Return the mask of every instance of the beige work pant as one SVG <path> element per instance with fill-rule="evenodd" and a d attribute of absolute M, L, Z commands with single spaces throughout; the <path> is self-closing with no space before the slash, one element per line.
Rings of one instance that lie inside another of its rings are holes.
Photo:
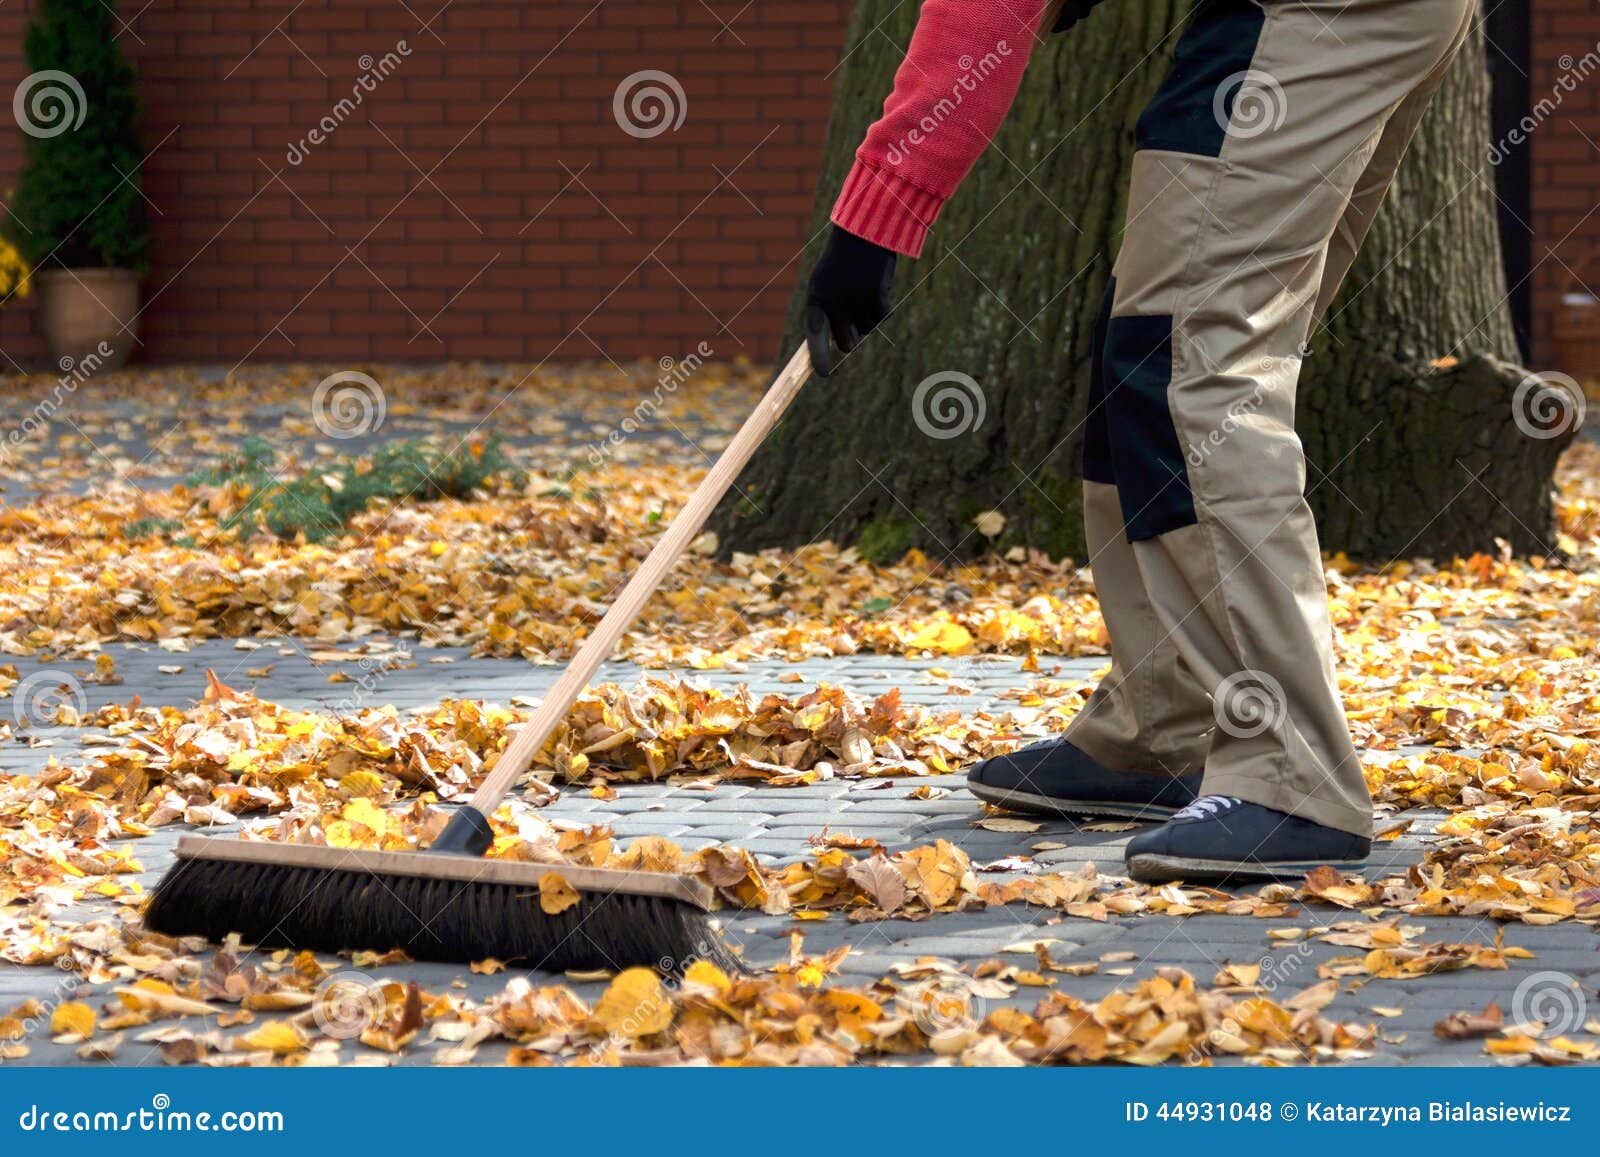
<path fill-rule="evenodd" d="M 1203 793 L 1233 796 L 1354 833 L 1371 834 L 1370 801 L 1337 690 L 1324 579 L 1314 522 L 1304 497 L 1306 464 L 1294 426 L 1294 392 L 1308 333 L 1350 267 L 1430 96 L 1471 29 L 1473 0 L 1202 0 L 1179 42 L 1172 70 L 1139 120 L 1124 236 L 1102 315 L 1084 456 L 1084 506 L 1092 569 L 1111 640 L 1112 668 L 1067 733 L 1073 743 L 1114 769 L 1189 772 L 1204 767 Z"/>

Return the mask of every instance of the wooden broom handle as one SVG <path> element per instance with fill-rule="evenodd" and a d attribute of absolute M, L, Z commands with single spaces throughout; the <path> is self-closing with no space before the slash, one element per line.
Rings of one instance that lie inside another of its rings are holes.
<path fill-rule="evenodd" d="M 598 670 L 701 529 L 705 521 L 810 376 L 812 367 L 807 347 L 803 343 L 797 351 L 587 639 L 545 697 L 530 721 L 521 728 L 469 802 L 486 816 L 496 808 L 515 782 L 523 775 Z"/>

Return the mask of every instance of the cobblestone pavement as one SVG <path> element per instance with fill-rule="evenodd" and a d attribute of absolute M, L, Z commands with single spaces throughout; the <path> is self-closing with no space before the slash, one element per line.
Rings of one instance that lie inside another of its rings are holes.
<path fill-rule="evenodd" d="M 1317 981 L 1317 963 L 1352 950 L 1319 943 L 1280 944 L 1267 931 L 1292 923 L 1309 928 L 1352 917 L 1332 908 L 1304 909 L 1291 921 L 1215 916 L 1126 918 L 1099 923 L 1012 905 L 922 920 L 851 925 L 839 917 L 804 924 L 759 914 L 728 913 L 724 928 L 754 967 L 786 958 L 791 930 L 804 930 L 806 952 L 820 953 L 847 941 L 854 947 L 840 971 L 848 981 L 872 982 L 897 961 L 935 955 L 960 964 L 991 958 L 1018 942 L 1050 937 L 1053 958 L 1071 963 L 1111 957 L 1095 976 L 1061 977 L 1059 988 L 1092 1000 L 1163 965 L 1179 965 L 1206 982 L 1224 962 L 1262 962 L 1264 980 L 1281 998 Z M 1127 833 L 1089 832 L 1067 822 L 1050 822 L 1033 834 L 1002 833 L 973 828 L 979 809 L 956 775 L 914 780 L 840 781 L 794 789 L 724 785 L 712 791 L 621 785 L 614 801 L 571 792 L 540 814 L 558 823 L 610 823 L 621 839 L 647 834 L 667 836 L 686 847 L 733 842 L 776 862 L 801 857 L 822 828 L 874 837 L 892 850 L 945 838 L 984 865 L 1047 840 L 1067 847 L 1035 854 L 1035 864 L 1073 868 L 1090 861 L 1104 871 L 1118 873 Z M 451 696 L 505 701 L 514 695 L 539 696 L 559 671 L 512 661 L 473 659 L 458 651 L 419 651 L 418 660 L 450 653 L 456 662 L 387 671 L 373 685 L 329 684 L 328 675 L 342 664 L 310 662 L 305 641 L 267 639 L 255 651 L 212 640 L 182 655 L 112 646 L 121 686 L 85 685 L 89 707 L 138 695 L 147 704 L 186 704 L 200 696 L 208 667 L 236 686 L 296 708 L 384 701 L 406 710 Z M 1449 1012 L 1481 1009 L 1493 999 L 1515 1020 L 1542 987 L 1578 985 L 1568 996 L 1590 999 L 1589 1019 L 1600 1015 L 1594 993 L 1600 970 L 1594 931 L 1582 925 L 1565 923 L 1544 927 L 1506 925 L 1504 942 L 1534 951 L 1532 960 L 1513 960 L 1508 971 L 1467 970 L 1406 981 L 1372 980 L 1352 992 L 1348 983 L 1326 1015 L 1380 1026 L 1382 1043 L 1369 1064 L 1489 1064 L 1478 1042 L 1442 1042 L 1432 1026 Z M 793 693 L 818 680 L 839 683 L 868 696 L 898 685 L 908 700 L 973 710 L 996 705 L 999 691 L 1026 681 L 1015 660 L 966 663 L 961 679 L 974 693 L 956 698 L 925 672 L 931 663 L 872 656 L 802 663 L 754 663 L 739 672 L 696 672 L 687 676 L 727 690 L 744 681 L 754 690 Z M 48 969 L 0 965 L 0 1009 L 31 996 L 51 1003 L 76 995 L 98 1002 L 105 992 Z M 38 771 L 49 757 L 76 761 L 88 731 L 30 731 L 50 746 L 0 746 L 0 769 Z M 382 976 L 416 980 L 437 989 L 459 980 L 475 998 L 499 991 L 507 976 L 478 976 L 456 966 L 415 964 L 382 968 Z M 1376 850 L 1370 872 L 1383 872 L 1419 861 L 1439 816 L 1419 811 L 1411 830 Z M 1428 941 L 1491 943 L 1500 926 L 1470 918 L 1417 918 Z M 179 828 L 171 826 L 135 843 L 147 886 L 166 869 Z M 72 1051 L 39 1035 L 25 1064 L 76 1063 Z M 1093 659 L 1061 662 L 1061 676 L 1089 678 L 1101 664 Z M 117 1063 L 158 1063 L 152 1047 L 129 1045 Z M 632 665 L 612 664 L 600 677 L 628 684 L 640 675 Z M 911 799 L 911 789 L 929 783 L 953 790 L 936 801 Z M 416 1044 L 398 1062 L 427 1063 L 433 1045 Z M 1022 988 L 1013 1001 L 1030 1008 L 1042 990 Z M 243 671 L 272 662 L 271 676 L 251 681 Z M 55 664 L 48 669 L 86 675 L 88 664 Z M 33 660 L 14 660 L 24 677 L 44 668 Z M 478 1060 L 493 1064 L 504 1050 L 485 1045 Z M 591 1000 L 602 986 L 582 983 L 574 988 Z M 805 683 L 779 682 L 779 675 L 798 671 Z M 161 665 L 182 665 L 178 673 L 160 673 Z"/>
<path fill-rule="evenodd" d="M 168 396 L 123 396 L 116 376 L 103 383 L 104 388 L 74 394 L 69 421 L 59 417 L 36 432 L 29 445 L 32 461 L 56 461 L 68 469 L 0 478 L 5 503 L 18 506 L 47 495 L 87 493 L 114 477 L 150 492 L 168 489 L 197 470 L 217 465 L 217 451 L 196 451 L 188 438 L 195 428 L 228 427 L 231 448 L 253 436 L 316 461 L 330 456 L 359 457 L 406 439 L 435 439 L 444 445 L 475 435 L 493 434 L 526 465 L 541 465 L 548 454 L 564 459 L 576 454 L 572 448 L 606 436 L 614 427 L 577 388 L 568 400 L 541 410 L 541 431 L 528 429 L 526 411 L 518 422 L 509 420 L 521 403 L 513 397 L 490 429 L 476 415 L 427 413 L 418 407 L 392 411 L 373 430 L 324 439 L 305 432 L 313 419 L 313 377 L 292 401 L 258 402 L 241 411 L 235 398 L 194 398 L 174 378 L 175 391 Z M 682 455 L 692 462 L 720 449 L 730 434 L 727 417 L 754 403 L 757 397 L 741 386 L 730 385 L 706 394 L 703 412 L 682 413 L 634 431 L 629 438 L 629 458 Z M 25 412 L 47 397 L 52 386 L 46 377 L 17 385 L 17 379 L 0 377 L 0 388 L 14 384 L 13 405 Z M 478 377 L 515 382 L 528 376 L 527 366 L 479 365 Z M 224 366 L 189 368 L 187 379 L 200 386 L 215 386 L 227 377 Z M 270 381 L 278 371 L 269 365 L 244 368 L 249 380 Z M 551 446 L 548 429 L 563 428 L 571 446 Z M 559 380 L 564 371 L 555 365 L 539 367 L 540 378 Z M 430 367 L 410 366 L 406 374 L 413 380 L 426 376 Z M 654 367 L 639 373 L 638 382 L 648 384 Z"/>

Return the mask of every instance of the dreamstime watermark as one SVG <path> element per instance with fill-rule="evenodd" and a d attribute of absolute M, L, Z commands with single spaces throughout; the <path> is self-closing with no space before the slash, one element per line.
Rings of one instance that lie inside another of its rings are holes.
<path fill-rule="evenodd" d="M 283 1132 L 286 1128 L 282 1111 L 226 1110 L 221 1112 L 173 1110 L 169 1094 L 157 1093 L 151 1099 L 150 1106 L 127 1111 L 56 1109 L 32 1104 L 18 1115 L 17 1125 L 25 1132 L 90 1133 L 157 1132 Z"/>
<path fill-rule="evenodd" d="M 355 665 L 361 674 L 347 680 L 351 685 L 347 693 L 327 710 L 336 717 L 354 713 L 364 707 L 376 694 L 390 673 L 407 664 L 411 654 L 404 652 L 390 652 L 383 654 L 362 656 Z"/>
<path fill-rule="evenodd" d="M 656 383 L 651 392 L 637 403 L 630 414 L 604 436 L 590 445 L 586 452 L 590 466 L 597 467 L 603 465 L 616 448 L 653 419 L 665 400 L 700 370 L 706 360 L 714 356 L 714 350 L 706 341 L 701 341 L 693 352 L 678 360 L 666 355 L 659 359 Z"/>
<path fill-rule="evenodd" d="M 393 49 L 376 59 L 369 54 L 362 55 L 357 62 L 361 72 L 352 86 L 350 95 L 339 100 L 304 137 L 287 145 L 286 159 L 291 166 L 299 166 L 316 146 L 326 143 L 337 129 L 363 105 L 367 96 L 373 92 L 398 69 L 400 64 L 413 53 L 407 41 L 399 40 Z"/>
<path fill-rule="evenodd" d="M 704 940 L 693 946 L 684 960 L 662 955 L 655 963 L 654 970 L 661 978 L 659 984 L 650 986 L 645 995 L 623 1012 L 608 1035 L 614 1045 L 624 1046 L 643 1036 L 652 1035 L 652 1028 L 669 1020 L 675 996 L 682 991 L 685 973 L 697 962 L 713 962 L 721 953 L 717 946 Z"/>
<path fill-rule="evenodd" d="M 1280 728 L 1287 717 L 1287 698 L 1279 682 L 1267 673 L 1255 670 L 1244 670 L 1230 675 L 1223 679 L 1213 694 L 1213 712 L 1218 728 L 1226 734 L 1239 739 L 1249 739 Z"/>
<path fill-rule="evenodd" d="M 958 371 L 941 371 L 926 378 L 916 387 L 912 399 L 913 421 L 922 433 L 937 440 L 948 440 L 982 428 L 986 415 L 986 396 L 977 381 L 969 375 Z"/>
<path fill-rule="evenodd" d="M 1580 428 L 1585 420 L 1586 400 L 1581 386 L 1568 375 L 1547 371 L 1525 375 L 1514 390 L 1512 399 L 1513 421 L 1523 435 L 1542 440 L 1561 437 Z"/>
<path fill-rule="evenodd" d="M 337 372 L 326 377 L 315 388 L 312 400 L 313 422 L 324 435 L 337 439 L 349 439 L 372 433 L 384 423 L 387 410 L 386 396 L 380 384 L 371 375 L 358 371 L 350 370 Z"/>
<path fill-rule="evenodd" d="M 6 432 L 4 439 L 0 443 L 0 458 L 8 462 L 12 459 L 15 448 L 49 425 L 50 421 L 72 395 L 114 356 L 115 352 L 108 342 L 101 341 L 95 350 L 76 360 L 70 357 L 62 357 L 57 365 L 61 372 L 52 390 Z"/>
<path fill-rule="evenodd" d="M 1578 59 L 1565 53 L 1556 61 L 1561 71 L 1547 95 L 1538 101 L 1509 129 L 1489 147 L 1487 158 L 1492 166 L 1497 166 L 1505 160 L 1513 147 L 1527 143 L 1533 132 L 1562 106 L 1566 96 L 1576 91 L 1578 87 L 1600 68 L 1600 42 Z"/>
<path fill-rule="evenodd" d="M 1186 453 L 1186 459 L 1189 465 L 1196 468 L 1202 466 L 1212 453 L 1223 446 L 1240 426 L 1245 424 L 1265 403 L 1268 394 L 1275 392 L 1276 384 L 1270 377 L 1259 377 L 1248 395 L 1230 404 L 1222 421 L 1197 442 L 1191 442 Z"/>
<path fill-rule="evenodd" d="M 1249 69 L 1231 74 L 1220 83 L 1213 94 L 1213 114 L 1218 125 L 1230 137 L 1249 139 L 1280 128 L 1286 118 L 1288 110 L 1286 94 L 1277 79 L 1261 70 Z"/>
<path fill-rule="evenodd" d="M 1243 998 L 1236 1006 L 1248 1019 L 1260 1002 L 1270 1001 L 1276 992 L 1285 985 L 1295 983 L 1303 968 L 1314 971 L 1312 947 L 1309 941 L 1301 940 L 1287 953 L 1262 956 L 1259 961 L 1254 993 Z M 1214 1048 L 1229 1052 L 1245 1031 L 1237 1015 L 1230 1015 L 1206 1034 L 1205 1041 Z M 1201 1060 L 1200 1050 L 1197 1046 L 1189 1058 L 1192 1064 Z"/>
<path fill-rule="evenodd" d="M 899 165 L 906 160 L 914 149 L 927 141 L 963 104 L 966 96 L 976 92 L 982 82 L 999 70 L 1004 59 L 1013 54 L 1007 40 L 998 40 L 994 49 L 976 58 L 970 55 L 962 55 L 957 62 L 961 73 L 952 84 L 948 95 L 940 98 L 904 137 L 889 146 L 887 157 L 891 164 Z"/>
<path fill-rule="evenodd" d="M 1292 386 L 1297 379 L 1302 363 L 1312 355 L 1309 344 L 1302 340 L 1294 356 L 1270 355 L 1260 357 L 1253 374 L 1242 368 L 1222 367 L 1202 343 L 1191 335 L 1185 335 L 1186 352 L 1201 363 L 1206 372 L 1218 377 L 1247 375 L 1252 385 L 1249 393 L 1229 404 L 1222 420 L 1198 440 L 1189 443 L 1184 457 L 1191 468 L 1201 467 L 1213 452 L 1223 447 L 1238 429 L 1251 424 L 1255 414 L 1263 408 L 1268 398 L 1285 385 Z"/>
<path fill-rule="evenodd" d="M 315 1024 L 324 1035 L 341 1040 L 358 1038 L 363 1032 L 381 1023 L 386 1015 L 387 1004 L 381 983 L 364 973 L 356 970 L 345 970 L 327 977 L 318 987 L 313 995 L 312 1014 Z"/>
<path fill-rule="evenodd" d="M 942 974 L 916 982 L 897 994 L 897 1001 L 909 1014 L 926 1036 L 933 1037 L 946 1033 L 976 1030 L 986 1016 L 986 999 L 974 991 L 971 979 L 961 974 Z"/>
<path fill-rule="evenodd" d="M 34 1000 L 29 1015 L 21 1019 L 16 1036 L 10 1039 L 26 1039 L 50 1023 L 56 1009 L 77 997 L 80 991 L 81 983 L 77 975 L 77 965 L 71 953 L 64 950 L 54 961 L 57 969 L 66 974 L 59 979 L 48 996 L 41 1000 Z M 4 1038 L 0 1038 L 0 1043 L 4 1043 Z"/>
<path fill-rule="evenodd" d="M 641 70 L 624 78 L 615 89 L 613 97 L 613 113 L 617 124 L 627 134 L 639 139 L 649 139 L 670 131 L 676 131 L 685 121 L 687 110 L 687 98 L 681 83 L 669 73 L 658 70 Z"/>
<path fill-rule="evenodd" d="M 22 131 L 35 138 L 51 138 L 81 127 L 87 115 L 88 103 L 85 91 L 75 77 L 59 70 L 43 70 L 26 76 L 14 92 L 13 103 L 14 118 Z"/>
<path fill-rule="evenodd" d="M 80 717 L 87 709 L 87 696 L 83 685 L 74 675 L 48 671 L 38 671 L 22 679 L 12 690 L 12 717 L 17 726 L 49 727 L 55 725 L 64 708 Z"/>
<path fill-rule="evenodd" d="M 1586 1022 L 1588 1010 L 1587 998 L 1578 980 L 1567 973 L 1556 971 L 1541 971 L 1527 976 L 1517 985 L 1512 998 L 1511 1021 L 1539 1038 L 1553 1038 L 1579 1030 Z"/>

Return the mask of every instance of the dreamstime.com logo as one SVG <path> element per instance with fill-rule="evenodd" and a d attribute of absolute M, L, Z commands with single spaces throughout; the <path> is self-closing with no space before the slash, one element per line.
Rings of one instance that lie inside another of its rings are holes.
<path fill-rule="evenodd" d="M 1213 95 L 1213 113 L 1218 125 L 1230 137 L 1249 139 L 1280 128 L 1287 115 L 1287 98 L 1279 82 L 1270 74 L 1254 69 L 1233 73 L 1219 84 Z"/>
<path fill-rule="evenodd" d="M 87 709 L 87 697 L 82 683 L 72 675 L 58 672 L 41 671 L 31 674 L 19 682 L 12 692 L 12 715 L 16 726 L 46 727 L 55 726 L 66 708 L 73 716 L 81 716 Z"/>
<path fill-rule="evenodd" d="M 658 70 L 641 70 L 624 78 L 614 92 L 613 111 L 616 122 L 625 133 L 638 139 L 649 139 L 681 127 L 687 114 L 687 98 L 681 83 L 671 74 Z"/>
<path fill-rule="evenodd" d="M 220 1132 L 285 1132 L 285 1120 L 282 1111 L 228 1110 L 215 1114 L 208 1111 L 194 1112 L 171 1109 L 171 1097 L 164 1093 L 157 1093 L 151 1099 L 150 1106 L 122 1112 L 106 1110 L 57 1110 L 32 1104 L 18 1116 L 18 1128 L 27 1133 Z"/>
<path fill-rule="evenodd" d="M 1583 988 L 1575 977 L 1560 971 L 1541 971 L 1527 976 L 1516 986 L 1511 1003 L 1511 1021 L 1533 1035 L 1543 1038 L 1559 1037 L 1582 1029 L 1587 1020 L 1588 1004 Z"/>
<path fill-rule="evenodd" d="M 613 1044 L 621 1047 L 638 1038 L 658 1031 L 670 1021 L 674 997 L 682 991 L 685 975 L 698 961 L 714 962 L 719 953 L 716 944 L 703 941 L 692 946 L 683 959 L 665 955 L 657 959 L 652 969 L 632 969 L 628 971 L 652 971 L 660 977 L 660 983 L 641 987 L 639 999 L 631 1005 L 615 1010 L 617 1015 L 610 1037 Z"/>
<path fill-rule="evenodd" d="M 80 83 L 70 74 L 54 70 L 43 70 L 27 76 L 16 89 L 13 99 L 13 110 L 16 121 L 22 131 L 37 138 L 51 138 L 82 127 L 88 111 L 87 97 Z"/>
<path fill-rule="evenodd" d="M 1226 734 L 1238 739 L 1249 739 L 1280 728 L 1287 717 L 1287 698 L 1281 686 L 1271 675 L 1260 671 L 1247 670 L 1233 673 L 1221 681 L 1213 695 L 1213 712 L 1218 727 Z"/>
<path fill-rule="evenodd" d="M 1521 432 L 1529 437 L 1544 440 L 1560 437 L 1580 428 L 1585 420 L 1586 400 L 1581 386 L 1568 375 L 1549 371 L 1529 374 L 1520 381 L 1512 394 L 1513 421 Z"/>
<path fill-rule="evenodd" d="M 918 429 L 924 434 L 937 440 L 948 440 L 981 428 L 986 416 L 986 396 L 977 381 L 967 374 L 957 371 L 942 371 L 925 378 L 915 389 L 912 399 L 913 419 Z"/>
<path fill-rule="evenodd" d="M 976 92 L 983 81 L 998 72 L 1004 59 L 1012 55 L 1008 42 L 1003 39 L 996 42 L 995 48 L 979 57 L 964 54 L 956 61 L 961 73 L 951 85 L 948 94 L 933 103 L 928 112 L 909 131 L 906 136 L 888 146 L 887 158 L 891 164 L 898 165 L 904 162 L 916 148 L 922 145 L 945 123 L 956 114 L 967 96 Z"/>
<path fill-rule="evenodd" d="M 1515 125 L 1490 146 L 1488 157 L 1491 165 L 1498 166 L 1519 146 L 1527 143 L 1533 133 L 1564 104 L 1566 96 L 1574 93 L 1595 74 L 1600 71 L 1600 42 L 1580 57 L 1575 58 L 1570 54 L 1562 54 L 1555 63 L 1561 71 L 1546 95 L 1534 103 Z"/>
<path fill-rule="evenodd" d="M 664 400 L 701 369 L 706 360 L 714 356 L 714 350 L 706 341 L 701 341 L 693 352 L 680 359 L 664 356 L 657 363 L 659 372 L 653 390 L 636 404 L 630 414 L 606 434 L 588 447 L 587 456 L 591 466 L 599 467 L 612 455 L 613 451 L 640 429 L 652 423 Z"/>
<path fill-rule="evenodd" d="M 318 987 L 313 998 L 312 1011 L 314 1021 L 324 1035 L 341 1040 L 354 1039 L 383 1020 L 386 1012 L 386 1002 L 381 984 L 365 973 L 355 970 L 346 970 L 328 977 Z"/>
<path fill-rule="evenodd" d="M 332 136 L 364 103 L 367 96 L 371 94 L 398 69 L 403 61 L 411 56 L 412 51 L 407 41 L 402 38 L 393 49 L 377 59 L 369 54 L 362 55 L 357 62 L 361 71 L 351 88 L 349 96 L 343 97 L 298 141 L 290 142 L 286 150 L 286 159 L 290 165 L 297 166 L 307 159 L 314 148 L 330 140 Z"/>
<path fill-rule="evenodd" d="M 972 990 L 971 982 L 962 975 L 940 975 L 911 985 L 898 994 L 897 999 L 926 1036 L 933 1037 L 944 1033 L 976 1030 L 986 1017 L 986 1000 Z"/>
<path fill-rule="evenodd" d="M 1301 940 L 1288 954 L 1266 954 L 1258 962 L 1254 994 L 1243 998 L 1220 1024 L 1209 1030 L 1203 1042 L 1210 1050 L 1233 1051 L 1245 1031 L 1240 1022 L 1241 1017 L 1248 1021 L 1262 1007 L 1260 1002 L 1272 1000 L 1279 989 L 1287 985 L 1297 985 L 1315 977 L 1315 967 L 1311 945 Z M 1202 1063 L 1208 1052 L 1197 1043 L 1191 1050 L 1188 1060 L 1191 1064 Z"/>
<path fill-rule="evenodd" d="M 325 378 L 317 385 L 312 398 L 313 422 L 324 435 L 337 439 L 349 439 L 372 433 L 382 425 L 386 416 L 386 396 L 380 384 L 368 374 L 352 370 L 337 372 Z"/>
<path fill-rule="evenodd" d="M 108 342 L 101 341 L 95 349 L 76 360 L 69 356 L 63 356 L 57 364 L 61 372 L 55 385 L 48 395 L 41 399 L 13 425 L 6 429 L 0 441 L 0 459 L 9 463 L 16 448 L 42 430 L 47 430 L 55 416 L 83 384 L 104 366 L 115 352 Z"/>

